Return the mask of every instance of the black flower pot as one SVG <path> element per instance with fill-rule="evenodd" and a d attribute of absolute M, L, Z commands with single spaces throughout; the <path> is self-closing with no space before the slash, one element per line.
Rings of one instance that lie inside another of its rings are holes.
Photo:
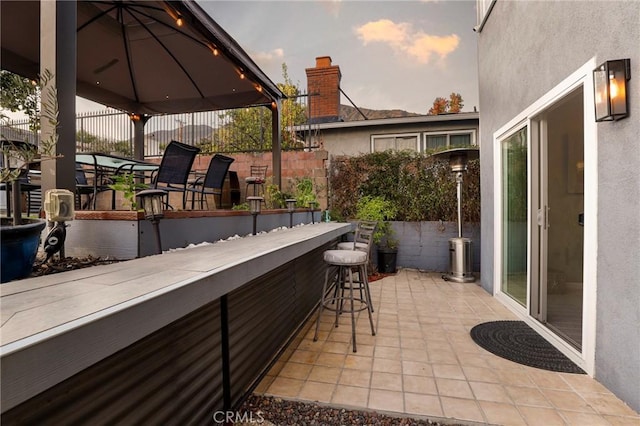
<path fill-rule="evenodd" d="M 4 283 L 12 280 L 24 278 L 31 274 L 35 260 L 40 240 L 41 233 L 46 225 L 46 221 L 38 219 L 25 219 L 22 225 L 14 226 L 8 223 L 3 218 L 1 228 L 0 241 L 1 245 L 0 282 Z"/>
<path fill-rule="evenodd" d="M 393 273 L 397 272 L 396 264 L 397 254 L 397 249 L 393 249 L 386 247 L 378 247 L 378 271 L 381 273 Z"/>

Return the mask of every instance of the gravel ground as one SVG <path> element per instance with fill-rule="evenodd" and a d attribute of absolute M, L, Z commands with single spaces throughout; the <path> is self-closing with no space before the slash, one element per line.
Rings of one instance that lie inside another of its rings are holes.
<path fill-rule="evenodd" d="M 239 413 L 252 413 L 253 423 L 249 422 L 241 424 L 247 426 L 258 424 L 263 419 L 262 425 L 277 425 L 324 426 L 355 425 L 390 426 L 456 425 L 462 426 L 458 423 L 446 423 L 422 418 L 398 417 L 374 412 L 355 410 L 350 410 L 311 403 L 307 403 L 285 400 L 278 398 L 251 395 L 239 409 Z"/>

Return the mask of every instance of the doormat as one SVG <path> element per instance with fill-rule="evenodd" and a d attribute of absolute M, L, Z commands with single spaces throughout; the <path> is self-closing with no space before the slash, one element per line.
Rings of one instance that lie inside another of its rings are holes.
<path fill-rule="evenodd" d="M 581 374 L 586 373 L 523 321 L 494 321 L 476 325 L 470 332 L 471 337 L 479 346 L 496 355 L 520 364 L 551 371 Z"/>

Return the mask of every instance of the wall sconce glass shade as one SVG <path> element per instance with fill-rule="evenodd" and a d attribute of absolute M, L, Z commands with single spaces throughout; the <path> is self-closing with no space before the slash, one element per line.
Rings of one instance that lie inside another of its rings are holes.
<path fill-rule="evenodd" d="M 618 120 L 628 116 L 627 82 L 630 78 L 630 59 L 618 59 L 604 62 L 593 71 L 594 85 L 594 94 L 596 122 Z"/>
<path fill-rule="evenodd" d="M 288 212 L 292 212 L 295 210 L 297 201 L 296 199 L 286 199 L 285 201 L 287 208 Z"/>
<path fill-rule="evenodd" d="M 261 210 L 261 205 L 264 199 L 263 197 L 261 197 L 251 196 L 246 198 L 249 203 L 250 210 L 251 214 L 260 214 Z"/>
<path fill-rule="evenodd" d="M 153 221 L 163 218 L 163 198 L 166 196 L 167 192 L 163 190 L 149 189 L 151 190 L 144 190 L 137 193 L 136 195 L 140 200 L 141 206 L 144 211 L 145 219 Z"/>

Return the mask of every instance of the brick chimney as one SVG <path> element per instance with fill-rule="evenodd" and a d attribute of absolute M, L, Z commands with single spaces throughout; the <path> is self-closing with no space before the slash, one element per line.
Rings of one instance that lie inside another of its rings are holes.
<path fill-rule="evenodd" d="M 341 74 L 339 66 L 331 64 L 331 57 L 327 56 L 316 57 L 316 68 L 306 68 L 309 99 L 309 119 L 310 123 L 321 123 L 341 121 L 339 114 L 340 98 L 340 86 Z"/>

